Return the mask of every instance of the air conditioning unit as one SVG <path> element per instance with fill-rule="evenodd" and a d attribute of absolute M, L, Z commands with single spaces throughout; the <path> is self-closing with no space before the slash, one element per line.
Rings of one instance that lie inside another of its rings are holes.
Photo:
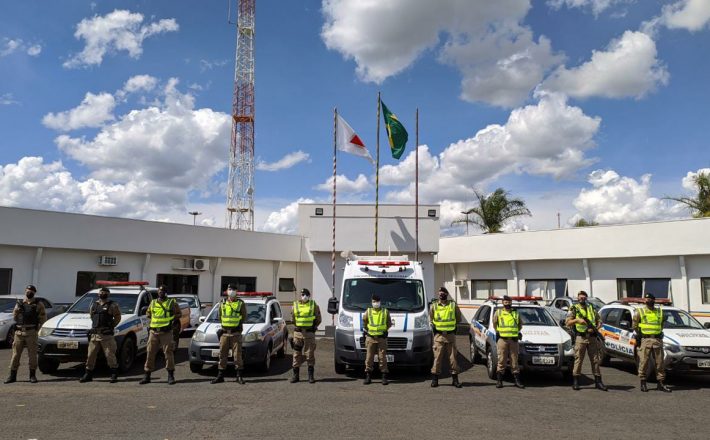
<path fill-rule="evenodd" d="M 193 264 L 193 269 L 199 271 L 204 271 L 209 270 L 209 260 L 207 259 L 194 259 Z"/>
<path fill-rule="evenodd" d="M 454 283 L 455 286 L 458 287 L 464 287 L 465 285 L 465 280 L 455 280 Z"/>
<path fill-rule="evenodd" d="M 100 256 L 99 259 L 98 264 L 101 266 L 113 266 L 117 265 L 117 257 L 115 256 L 107 256 L 103 255 L 105 256 Z"/>
<path fill-rule="evenodd" d="M 180 270 L 194 270 L 193 265 L 194 267 L 194 260 L 192 259 L 173 259 L 172 266 L 173 269 Z"/>

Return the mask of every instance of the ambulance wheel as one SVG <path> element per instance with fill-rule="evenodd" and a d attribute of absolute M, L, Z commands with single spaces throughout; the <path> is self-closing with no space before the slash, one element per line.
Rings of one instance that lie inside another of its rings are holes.
<path fill-rule="evenodd" d="M 340 363 L 336 361 L 334 363 L 334 367 L 336 374 L 345 374 L 346 372 L 346 366 L 344 363 Z"/>
<path fill-rule="evenodd" d="M 38 367 L 40 371 L 44 374 L 54 374 L 58 369 L 61 363 L 57 360 L 53 359 L 42 356 L 38 357 Z"/>
<path fill-rule="evenodd" d="M 488 377 L 491 379 L 496 379 L 497 362 L 496 361 L 490 347 L 487 347 L 486 354 L 486 366 Z"/>
<path fill-rule="evenodd" d="M 193 373 L 197 374 L 201 372 L 203 367 L 203 364 L 201 363 L 196 363 L 190 362 L 189 365 L 190 371 Z"/>
<path fill-rule="evenodd" d="M 130 371 L 135 361 L 136 355 L 136 345 L 134 337 L 128 335 L 124 340 L 118 352 L 117 361 L 118 361 L 119 369 L 122 373 L 126 373 Z"/>

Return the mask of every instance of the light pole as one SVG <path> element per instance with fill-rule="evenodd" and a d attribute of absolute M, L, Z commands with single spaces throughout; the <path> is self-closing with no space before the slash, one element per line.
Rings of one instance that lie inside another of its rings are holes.
<path fill-rule="evenodd" d="M 466 234 L 468 237 L 469 233 L 469 213 L 465 211 L 461 211 L 461 214 L 464 214 L 466 217 L 465 224 L 466 222 Z"/>
<path fill-rule="evenodd" d="M 196 224 L 196 218 L 197 216 L 202 214 L 201 212 L 195 211 L 191 211 L 187 213 L 193 216 L 193 226 L 197 225 Z"/>

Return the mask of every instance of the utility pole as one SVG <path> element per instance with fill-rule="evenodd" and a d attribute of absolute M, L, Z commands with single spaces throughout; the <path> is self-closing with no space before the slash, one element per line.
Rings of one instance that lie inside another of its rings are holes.
<path fill-rule="evenodd" d="M 195 211 L 191 211 L 187 213 L 193 216 L 193 226 L 197 225 L 196 224 L 196 218 L 197 216 L 202 214 L 201 212 Z"/>

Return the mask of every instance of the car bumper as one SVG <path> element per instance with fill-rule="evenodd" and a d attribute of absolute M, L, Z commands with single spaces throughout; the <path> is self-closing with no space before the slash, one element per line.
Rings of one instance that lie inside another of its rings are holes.
<path fill-rule="evenodd" d="M 219 349 L 219 343 L 213 342 L 199 342 L 191 341 L 188 349 L 189 359 L 189 363 L 208 365 L 217 365 L 219 361 L 219 356 L 213 356 Z M 242 343 L 242 355 L 244 364 L 247 365 L 257 364 L 264 361 L 268 347 L 264 342 L 260 341 Z M 234 365 L 234 359 L 232 355 L 228 359 L 228 365 Z"/>
<path fill-rule="evenodd" d="M 665 354 L 664 361 L 665 369 L 674 373 L 689 374 L 710 374 L 710 368 L 706 367 L 698 367 L 698 361 L 710 361 L 710 355 L 703 356 L 695 354 L 691 355 L 687 353 L 673 353 L 673 354 L 666 352 Z"/>
<path fill-rule="evenodd" d="M 51 336 L 38 337 L 38 355 L 49 358 L 55 359 L 62 363 L 69 362 L 83 362 L 87 360 L 88 346 L 88 338 L 63 338 Z M 58 344 L 61 340 L 63 342 L 74 341 L 78 342 L 78 348 L 74 349 L 58 348 Z M 117 347 L 121 346 L 124 336 L 115 336 Z"/>
<path fill-rule="evenodd" d="M 518 360 L 520 369 L 526 371 L 534 371 L 538 372 L 551 371 L 551 372 L 562 371 L 571 367 L 574 363 L 574 357 L 570 357 L 555 355 L 542 355 L 527 353 L 519 353 L 519 358 Z M 553 357 L 556 362 L 553 364 L 544 364 L 533 362 L 533 358 L 538 356 Z"/>
<path fill-rule="evenodd" d="M 391 364 L 397 366 L 411 367 L 428 366 L 432 360 L 432 333 L 423 331 L 417 332 L 399 335 L 396 337 L 402 337 L 406 336 L 412 338 L 411 349 L 388 349 L 387 353 L 393 355 L 395 360 Z M 365 348 L 356 343 L 354 331 L 336 329 L 335 334 L 335 358 L 336 362 L 350 366 L 363 366 L 365 361 L 366 352 Z M 390 337 L 394 337 L 391 333 Z"/>

